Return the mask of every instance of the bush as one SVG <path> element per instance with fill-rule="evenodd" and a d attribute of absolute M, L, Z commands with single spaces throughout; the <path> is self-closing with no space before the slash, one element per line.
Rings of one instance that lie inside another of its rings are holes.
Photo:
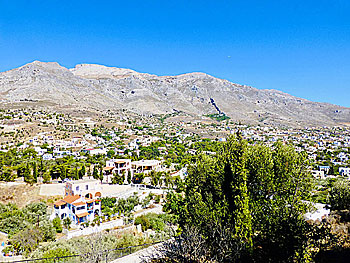
<path fill-rule="evenodd" d="M 142 231 L 146 231 L 147 229 L 151 229 L 157 231 L 157 232 L 164 231 L 167 222 L 172 222 L 172 215 L 162 214 L 149 213 L 144 215 L 138 216 L 135 220 L 134 224 L 136 225 L 141 224 L 142 226 Z"/>
<path fill-rule="evenodd" d="M 154 199 L 155 203 L 158 203 L 156 204 L 160 203 L 160 199 L 161 199 L 160 195 L 156 195 Z"/>
<path fill-rule="evenodd" d="M 53 225 L 49 220 L 45 220 L 45 221 L 40 222 L 40 224 L 39 228 L 41 233 L 42 239 L 42 241 L 46 242 L 48 241 L 52 241 L 56 239 L 56 229 Z"/>
<path fill-rule="evenodd" d="M 329 193 L 329 203 L 331 206 L 331 210 L 350 210 L 350 182 L 343 179 L 337 181 L 331 189 Z"/>
<path fill-rule="evenodd" d="M 57 233 L 61 233 L 63 229 L 62 227 L 62 223 L 60 218 L 58 217 L 56 217 L 52 222 L 54 227 L 55 227 Z"/>
<path fill-rule="evenodd" d="M 64 227 L 68 230 L 70 229 L 70 224 L 71 226 L 72 220 L 68 217 L 64 219 L 63 222 Z"/>
<path fill-rule="evenodd" d="M 67 256 L 75 254 L 85 254 L 87 258 L 82 262 L 101 262 L 99 258 L 102 255 L 98 253 L 105 250 L 125 247 L 138 245 L 152 242 L 152 240 L 146 239 L 141 236 L 135 236 L 131 234 L 125 234 L 117 235 L 108 233 L 101 232 L 103 233 L 97 233 L 87 237 L 80 237 L 74 238 L 67 240 L 59 240 L 54 242 L 50 242 L 42 245 L 37 248 L 30 256 L 31 259 L 37 258 L 56 257 L 63 256 Z M 70 260 L 65 258 L 64 262 L 77 262 L 75 258 Z"/>
<path fill-rule="evenodd" d="M 134 225 L 139 225 L 140 223 L 142 227 L 142 231 L 145 231 L 150 228 L 150 223 L 147 217 L 145 216 L 147 215 L 142 215 L 140 217 L 139 215 L 136 219 L 135 218 Z"/>

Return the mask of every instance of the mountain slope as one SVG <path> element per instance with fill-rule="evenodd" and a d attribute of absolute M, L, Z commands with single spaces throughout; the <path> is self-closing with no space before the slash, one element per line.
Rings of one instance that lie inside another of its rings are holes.
<path fill-rule="evenodd" d="M 179 111 L 195 115 L 201 115 L 223 113 L 235 120 L 246 122 L 254 122 L 311 125 L 333 125 L 344 122 L 350 123 L 350 109 L 330 104 L 313 102 L 292 96 L 276 90 L 262 90 L 236 84 L 202 73 L 191 73 L 175 76 L 159 76 L 137 72 L 129 69 L 124 69 L 87 64 L 81 64 L 72 69 L 67 69 L 54 62 L 47 63 L 36 61 L 15 69 L 0 73 L 0 102 L 5 103 L 16 103 L 30 100 L 38 103 L 50 105 L 55 107 L 105 110 L 126 109 L 139 113 L 154 114 L 161 114 Z"/>

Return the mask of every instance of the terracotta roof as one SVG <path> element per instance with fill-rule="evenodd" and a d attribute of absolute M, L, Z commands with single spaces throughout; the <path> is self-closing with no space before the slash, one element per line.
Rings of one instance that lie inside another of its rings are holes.
<path fill-rule="evenodd" d="M 86 201 L 86 203 L 93 203 L 95 201 L 93 200 L 90 200 Z"/>
<path fill-rule="evenodd" d="M 80 217 L 84 217 L 88 215 L 88 212 L 84 212 L 80 214 L 76 214 L 76 216 L 80 218 Z"/>
<path fill-rule="evenodd" d="M 53 204 L 56 206 L 60 206 L 66 204 L 64 201 L 60 200 L 58 201 L 57 201 Z"/>
<path fill-rule="evenodd" d="M 74 206 L 81 206 L 87 204 L 84 202 L 76 202 L 78 203 L 73 203 Z"/>
<path fill-rule="evenodd" d="M 122 160 L 117 160 L 119 161 L 114 161 L 114 163 L 127 163 L 129 161 L 125 160 L 126 161 Z"/>
<path fill-rule="evenodd" d="M 81 197 L 78 195 L 73 195 L 75 196 L 70 195 L 66 196 L 64 199 L 60 200 L 63 201 L 67 203 L 71 204 L 75 201 L 79 199 Z"/>
<path fill-rule="evenodd" d="M 113 167 L 104 167 L 103 170 L 113 170 L 115 168 Z"/>

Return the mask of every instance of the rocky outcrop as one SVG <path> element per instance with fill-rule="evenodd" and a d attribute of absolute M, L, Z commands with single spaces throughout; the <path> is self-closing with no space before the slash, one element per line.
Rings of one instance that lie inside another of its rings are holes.
<path fill-rule="evenodd" d="M 202 73 L 191 73 L 175 76 L 159 76 L 137 72 L 133 70 L 87 64 L 81 64 L 72 69 L 67 69 L 54 62 L 47 63 L 36 61 L 15 69 L 0 73 L 0 102 L 7 103 L 28 102 L 67 108 L 108 110 L 127 109 L 136 113 L 153 114 L 164 114 L 173 112 L 174 110 L 195 115 L 202 115 L 222 113 L 237 121 L 273 124 L 279 123 L 293 125 L 334 125 L 344 122 L 350 123 L 350 109 L 330 104 L 313 102 L 292 96 L 276 90 L 261 90 L 251 87 L 237 84 Z"/>

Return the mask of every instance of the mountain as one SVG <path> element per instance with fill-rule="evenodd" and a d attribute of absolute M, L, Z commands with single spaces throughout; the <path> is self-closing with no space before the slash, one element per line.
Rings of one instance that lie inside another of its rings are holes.
<path fill-rule="evenodd" d="M 54 62 L 43 62 L 35 61 L 18 68 L 0 73 L 0 103 L 5 105 L 18 103 L 32 105 L 39 105 L 64 109 L 101 110 L 109 110 L 126 109 L 137 113 L 148 114 L 164 114 L 174 112 L 182 112 L 193 115 L 224 114 L 238 121 L 253 123 L 299 125 L 337 125 L 343 123 L 350 123 L 350 108 L 324 103 L 313 102 L 275 90 L 263 90 L 237 84 L 202 73 L 191 73 L 174 76 L 160 76 L 136 72 L 132 70 L 92 64 L 80 64 L 70 70 Z"/>

